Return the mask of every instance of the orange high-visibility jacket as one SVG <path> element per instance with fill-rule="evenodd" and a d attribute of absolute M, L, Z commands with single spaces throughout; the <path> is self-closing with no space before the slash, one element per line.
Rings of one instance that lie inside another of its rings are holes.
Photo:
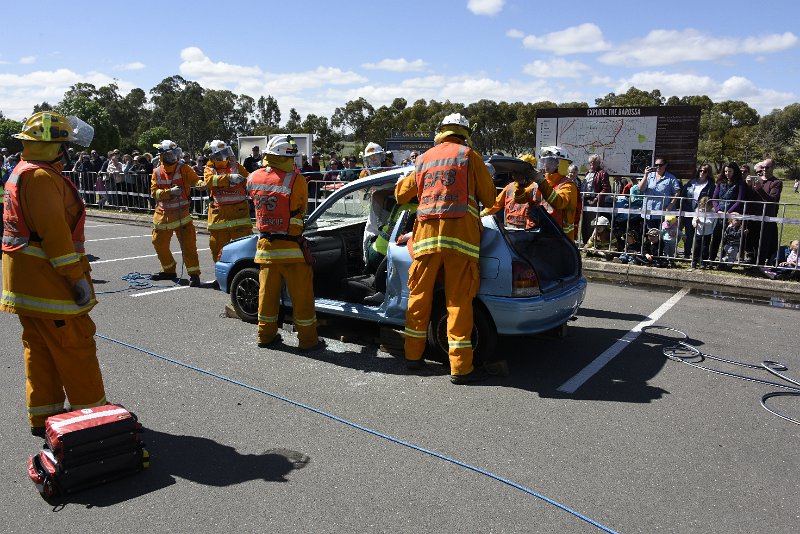
<path fill-rule="evenodd" d="M 308 196 L 307 182 L 303 175 L 295 171 L 289 172 L 271 167 L 264 167 L 253 172 L 248 179 L 247 189 L 256 207 L 256 223 L 258 231 L 263 234 L 285 235 L 294 238 L 301 237 L 303 229 L 303 217 L 306 211 Z M 277 238 L 262 238 L 258 240 L 255 262 L 260 264 L 305 262 L 303 254 L 297 241 Z"/>
<path fill-rule="evenodd" d="M 190 188 L 197 184 L 199 178 L 191 166 L 180 163 L 169 165 L 159 165 L 153 172 L 151 183 L 151 195 L 157 204 L 154 212 L 153 225 L 154 230 L 172 230 L 191 222 L 191 218 L 189 206 L 189 198 Z M 179 186 L 182 190 L 179 197 L 172 197 L 170 190 L 172 186 Z"/>
<path fill-rule="evenodd" d="M 85 215 L 85 208 L 74 185 L 60 174 L 61 165 L 37 164 L 29 165 L 23 160 L 15 171 L 17 177 L 6 192 L 6 210 L 10 210 L 19 230 L 21 224 L 30 231 L 27 244 L 10 252 L 3 253 L 2 262 L 3 277 L 0 310 L 30 317 L 61 319 L 78 316 L 89 312 L 96 303 L 94 296 L 86 306 L 80 307 L 74 302 L 73 286 L 83 277 L 91 286 L 90 265 L 84 253 L 83 239 Z M 9 192 L 17 199 L 12 202 Z"/>

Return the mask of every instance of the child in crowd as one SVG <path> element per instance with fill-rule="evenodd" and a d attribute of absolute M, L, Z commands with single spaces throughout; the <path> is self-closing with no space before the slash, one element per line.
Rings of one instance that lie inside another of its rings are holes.
<path fill-rule="evenodd" d="M 669 267 L 669 261 L 662 257 L 661 238 L 661 234 L 660 230 L 656 228 L 652 228 L 647 232 L 645 240 L 642 247 L 642 253 L 635 257 L 635 263 L 642 265 L 647 265 L 659 267 Z"/>
<path fill-rule="evenodd" d="M 708 196 L 704 196 L 699 199 L 695 215 L 692 220 L 692 225 L 695 230 L 695 234 L 692 248 L 691 261 L 691 268 L 704 268 L 708 266 L 710 244 L 715 227 L 717 223 L 717 218 L 711 215 L 715 215 L 713 204 Z"/>
<path fill-rule="evenodd" d="M 635 257 L 640 251 L 641 246 L 638 240 L 638 232 L 630 230 L 624 234 L 625 242 L 623 253 L 619 256 L 619 261 L 626 264 L 634 261 Z"/>
<path fill-rule="evenodd" d="M 661 226 L 661 238 L 663 255 L 669 258 L 670 264 L 675 256 L 676 246 L 678 239 L 678 221 L 676 216 L 671 215 L 666 217 Z"/>
<path fill-rule="evenodd" d="M 741 221 L 739 217 L 740 213 L 731 212 L 728 224 L 724 230 L 723 237 L 723 247 L 720 268 L 730 270 L 733 263 L 738 261 L 738 257 L 743 235 L 743 231 Z"/>
<path fill-rule="evenodd" d="M 787 257 L 786 261 L 779 263 L 780 267 L 798 267 L 798 249 L 800 245 L 800 241 L 794 239 L 790 244 L 790 251 Z"/>
<path fill-rule="evenodd" d="M 594 228 L 593 232 L 586 244 L 586 257 L 598 257 L 604 260 L 610 259 L 611 255 L 609 251 L 611 234 L 610 229 L 610 222 L 608 218 L 602 215 L 595 218 L 591 223 Z"/>

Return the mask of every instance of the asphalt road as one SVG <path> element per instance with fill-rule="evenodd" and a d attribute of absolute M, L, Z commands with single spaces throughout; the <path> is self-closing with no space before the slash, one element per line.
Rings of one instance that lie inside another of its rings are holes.
<path fill-rule="evenodd" d="M 662 289 L 591 283 L 583 307 L 564 338 L 503 339 L 498 353 L 506 358 L 510 373 L 476 386 L 451 386 L 445 368 L 434 363 L 424 376 L 407 375 L 402 360 L 380 350 L 371 330 L 333 321 L 323 328 L 329 349 L 311 356 L 297 354 L 295 334 L 283 332 L 284 344 L 275 350 L 257 349 L 255 326 L 221 316 L 229 295 L 209 288 L 127 291 L 123 274 L 158 271 L 147 228 L 89 220 L 86 231 L 97 291 L 124 291 L 104 294 L 92 315 L 101 334 L 262 390 L 256 391 L 100 338 L 97 345 L 109 399 L 133 410 L 147 429 L 143 437 L 153 458 L 149 471 L 77 494 L 55 507 L 41 499 L 27 477 L 26 460 L 41 444 L 27 433 L 20 324 L 14 316 L 0 313 L 0 352 L 5 370 L 0 376 L 0 425 L 5 439 L 0 465 L 0 504 L 5 532 L 229 532 L 597 532 L 601 529 L 553 503 L 617 532 L 795 532 L 800 517 L 797 450 L 800 428 L 768 413 L 759 404 L 762 394 L 779 389 L 712 374 L 664 358 L 659 342 L 629 332 L 659 309 L 658 323 L 683 330 L 702 351 L 744 361 L 780 360 L 789 367 L 788 375 L 798 378 L 797 309 Z M 318 410 L 479 469 L 530 490 L 532 494 L 460 465 L 349 425 L 312 410 Z M 800 398 L 773 398 L 771 406 L 800 419 Z M 214 277 L 209 251 L 201 249 L 202 281 Z M 716 364 L 719 368 L 772 380 L 766 372 Z M 602 355 L 608 361 L 590 375 L 583 370 Z M 198 247 L 207 250 L 207 236 L 200 235 Z"/>

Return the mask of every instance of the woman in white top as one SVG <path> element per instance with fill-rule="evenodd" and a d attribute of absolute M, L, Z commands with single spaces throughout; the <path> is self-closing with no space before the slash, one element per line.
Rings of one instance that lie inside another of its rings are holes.
<path fill-rule="evenodd" d="M 684 187 L 681 195 L 683 199 L 681 203 L 681 210 L 685 212 L 693 212 L 697 210 L 699 199 L 704 196 L 709 197 L 712 195 L 715 186 L 712 178 L 712 167 L 708 164 L 703 164 L 698 171 L 698 175 L 687 183 Z M 693 218 L 684 215 L 681 219 L 681 228 L 683 232 L 684 246 L 683 254 L 685 258 L 693 257 L 693 243 L 695 231 L 693 225 Z"/>

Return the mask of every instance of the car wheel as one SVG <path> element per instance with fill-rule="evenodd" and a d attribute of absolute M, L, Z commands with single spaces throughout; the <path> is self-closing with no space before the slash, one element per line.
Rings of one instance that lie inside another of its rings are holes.
<path fill-rule="evenodd" d="M 259 268 L 248 267 L 241 270 L 235 275 L 232 281 L 230 293 L 231 297 L 231 303 L 238 316 L 245 322 L 254 323 L 258 322 L 259 281 Z"/>
<path fill-rule="evenodd" d="M 479 305 L 473 304 L 473 327 L 471 339 L 473 347 L 473 365 L 478 366 L 490 361 L 494 358 L 498 337 L 494 324 L 484 309 Z M 445 363 L 449 363 L 449 357 L 447 331 L 447 309 L 442 301 L 434 305 L 432 312 L 427 334 L 427 348 L 425 356 L 429 359 Z"/>

